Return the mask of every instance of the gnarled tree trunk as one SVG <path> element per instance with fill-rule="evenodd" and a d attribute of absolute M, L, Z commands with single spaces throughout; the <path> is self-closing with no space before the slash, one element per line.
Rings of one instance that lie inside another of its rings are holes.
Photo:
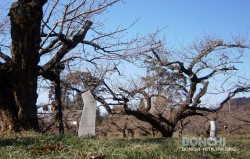
<path fill-rule="evenodd" d="M 175 126 L 178 124 L 171 121 L 170 121 L 163 117 L 157 117 L 151 114 L 139 111 L 129 110 L 131 109 L 126 109 L 125 112 L 126 114 L 131 115 L 142 121 L 144 121 L 152 125 L 152 127 L 156 130 L 160 132 L 162 137 L 172 137 L 174 132 Z"/>
<path fill-rule="evenodd" d="M 0 97 L 4 104 L 5 102 L 6 108 L 2 112 L 3 122 L 2 120 L 4 126 L 8 120 L 10 125 L 9 128 L 13 128 L 16 130 L 20 130 L 20 128 L 23 130 L 38 130 L 39 126 L 38 123 L 36 102 L 37 100 L 37 84 L 39 56 L 40 42 L 41 42 L 40 35 L 40 29 L 42 17 L 42 1 L 32 0 L 20 0 L 12 4 L 9 14 L 11 23 L 11 29 L 12 47 L 11 51 L 12 59 L 11 59 L 8 72 L 3 75 L 7 79 L 2 83 L 9 85 L 8 88 L 5 89 L 7 98 L 5 100 L 3 96 Z M 9 129 L 3 126 L 2 129 Z"/>

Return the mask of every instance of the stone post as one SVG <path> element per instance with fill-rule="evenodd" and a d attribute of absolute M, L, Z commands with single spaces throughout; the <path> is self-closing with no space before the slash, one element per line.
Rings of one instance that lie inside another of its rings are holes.
<path fill-rule="evenodd" d="M 217 140 L 217 127 L 216 120 L 211 120 L 210 123 L 210 136 L 211 140 Z"/>
<path fill-rule="evenodd" d="M 82 112 L 81 119 L 79 125 L 78 136 L 80 137 L 84 137 L 95 136 L 95 130 L 96 112 L 96 108 L 97 104 L 96 101 L 90 91 L 88 91 L 84 93 L 83 92 L 82 97 L 84 102 L 84 106 Z"/>

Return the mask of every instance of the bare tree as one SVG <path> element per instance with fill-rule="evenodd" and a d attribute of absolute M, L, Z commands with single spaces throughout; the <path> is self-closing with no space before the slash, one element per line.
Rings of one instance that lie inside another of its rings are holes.
<path fill-rule="evenodd" d="M 93 0 L 89 1 L 83 0 L 78 1 L 72 0 L 65 2 L 59 2 L 59 0 L 19 0 L 11 5 L 9 14 L 11 30 L 11 38 L 12 42 L 8 48 L 11 48 L 10 53 L 0 52 L 0 104 L 3 116 L 2 121 L 3 125 L 9 125 L 9 127 L 4 127 L 3 130 L 12 129 L 16 131 L 23 130 L 39 130 L 37 115 L 37 81 L 39 76 L 56 83 L 60 87 L 60 77 L 58 73 L 58 69 L 63 71 L 64 65 L 76 65 L 84 61 L 92 64 L 96 64 L 98 60 L 105 59 L 112 59 L 126 57 L 126 53 L 123 51 L 128 49 L 128 44 L 134 43 L 135 39 L 124 43 L 119 38 L 126 29 L 119 27 L 113 31 L 109 32 L 104 30 L 103 22 L 93 21 L 95 17 L 103 12 L 109 7 L 120 0 Z M 60 102 L 57 103 L 57 113 L 60 117 Z M 61 91 L 57 87 L 55 92 L 58 93 Z M 61 95 L 57 94 L 58 99 Z M 86 36 L 90 34 L 93 36 Z M 79 47 L 81 45 L 84 47 Z"/>
<path fill-rule="evenodd" d="M 241 60 L 244 49 L 248 48 L 243 39 L 227 43 L 220 39 L 209 37 L 203 39 L 193 44 L 189 50 L 185 50 L 181 52 L 167 50 L 161 42 L 153 41 L 152 48 L 147 51 L 141 53 L 140 60 L 142 60 L 144 65 L 147 70 L 147 76 L 142 78 L 142 80 L 129 86 L 130 88 L 125 88 L 119 87 L 119 90 L 114 90 L 104 83 L 110 94 L 116 102 L 112 103 L 103 97 L 97 95 L 96 98 L 110 114 L 125 114 L 134 116 L 138 119 L 149 123 L 165 137 L 171 137 L 178 122 L 190 116 L 200 115 L 201 116 L 207 115 L 207 113 L 214 113 L 222 109 L 226 102 L 240 92 L 249 92 L 250 88 L 249 84 L 246 84 L 247 80 L 240 76 L 237 67 Z M 219 102 L 209 104 L 208 96 L 210 98 L 210 102 L 220 94 L 223 94 Z M 123 110 L 119 112 L 114 112 L 112 105 L 123 105 Z M 143 108 L 137 108 L 143 100 Z"/>

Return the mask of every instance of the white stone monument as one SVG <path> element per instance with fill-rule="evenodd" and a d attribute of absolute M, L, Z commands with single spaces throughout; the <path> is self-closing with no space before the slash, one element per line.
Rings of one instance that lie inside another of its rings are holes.
<path fill-rule="evenodd" d="M 83 92 L 82 97 L 84 102 L 84 106 L 82 112 L 81 119 L 79 124 L 78 135 L 80 137 L 84 137 L 95 136 L 95 130 L 96 112 L 96 108 L 97 104 L 96 101 L 90 91 L 88 91 L 84 93 Z"/>
<path fill-rule="evenodd" d="M 217 127 L 216 120 L 211 120 L 210 123 L 210 139 L 213 140 L 217 140 Z"/>

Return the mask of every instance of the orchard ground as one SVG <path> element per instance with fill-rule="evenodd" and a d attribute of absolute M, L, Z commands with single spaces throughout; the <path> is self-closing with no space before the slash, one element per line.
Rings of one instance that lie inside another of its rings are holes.
<path fill-rule="evenodd" d="M 0 158 L 6 158 L 21 159 L 34 158 L 49 159 L 53 158 L 58 159 L 78 159 L 86 158 L 99 159 L 103 158 L 112 159 L 137 159 L 141 158 L 154 159 L 189 159 L 193 158 L 214 159 L 214 158 L 219 159 L 237 158 L 246 159 L 250 158 L 250 135 L 238 136 L 237 135 L 231 136 L 223 136 L 227 139 L 226 147 L 222 148 L 222 147 L 182 147 L 181 138 L 174 137 L 172 138 L 99 138 L 95 137 L 89 138 L 81 138 L 71 135 L 63 135 L 59 136 L 51 135 L 42 135 L 31 132 L 28 132 L 20 134 L 0 133 Z"/>

